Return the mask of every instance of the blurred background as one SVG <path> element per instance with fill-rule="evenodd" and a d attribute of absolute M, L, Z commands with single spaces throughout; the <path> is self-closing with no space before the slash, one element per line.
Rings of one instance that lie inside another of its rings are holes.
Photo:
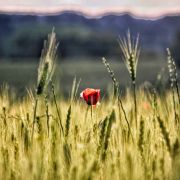
<path fill-rule="evenodd" d="M 46 14 L 41 15 L 35 14 L 33 15 L 12 13 L 8 14 L 4 12 L 0 14 L 0 84 L 6 83 L 20 95 L 26 94 L 26 88 L 35 87 L 37 76 L 37 68 L 44 40 L 47 39 L 47 34 L 51 32 L 52 28 L 55 27 L 55 31 L 59 42 L 58 58 L 55 78 L 63 94 L 68 95 L 71 90 L 73 79 L 76 75 L 77 80 L 81 79 L 80 90 L 87 87 L 100 88 L 105 92 L 112 84 L 101 59 L 104 57 L 111 63 L 116 75 L 122 89 L 130 85 L 130 80 L 125 65 L 123 64 L 121 51 L 117 41 L 119 37 L 123 38 L 129 29 L 134 40 L 139 33 L 141 52 L 138 68 L 137 81 L 140 86 L 145 82 L 149 82 L 154 85 L 161 84 L 161 81 L 168 82 L 168 78 L 166 52 L 166 48 L 170 48 L 174 58 L 178 67 L 180 67 L 180 16 L 176 15 L 167 15 L 157 19 L 145 18 L 138 18 L 128 13 L 121 14 L 115 13 L 110 13 L 95 17 L 90 17 L 82 13 L 75 11 L 64 11 L 60 13 L 48 15 Z"/>

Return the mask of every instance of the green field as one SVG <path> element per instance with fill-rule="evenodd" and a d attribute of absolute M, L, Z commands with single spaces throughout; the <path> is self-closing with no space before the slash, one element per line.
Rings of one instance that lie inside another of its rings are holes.
<path fill-rule="evenodd" d="M 59 63 L 56 68 L 55 79 L 59 86 L 57 85 L 60 90 L 67 96 L 71 90 L 72 82 L 75 76 L 79 79 L 81 79 L 80 90 L 87 87 L 99 88 L 105 91 L 112 85 L 111 80 L 108 75 L 102 63 L 101 59 L 96 59 L 96 61 L 84 60 L 70 60 L 66 59 L 68 60 Z M 20 95 L 24 95 L 26 92 L 26 88 L 33 87 L 35 88 L 37 79 L 37 70 L 38 64 L 34 63 L 29 63 L 0 63 L 0 84 L 6 83 L 12 88 Z M 160 72 L 163 67 L 166 67 L 166 61 L 164 60 L 155 61 L 147 62 L 140 61 L 138 66 L 137 83 L 140 85 L 147 81 L 154 83 L 156 82 L 158 73 Z M 124 63 L 116 61 L 111 61 L 111 64 L 117 78 L 122 88 L 126 87 L 130 85 L 130 81 L 129 77 L 128 72 L 124 64 Z M 165 79 L 168 75 L 167 72 Z"/>

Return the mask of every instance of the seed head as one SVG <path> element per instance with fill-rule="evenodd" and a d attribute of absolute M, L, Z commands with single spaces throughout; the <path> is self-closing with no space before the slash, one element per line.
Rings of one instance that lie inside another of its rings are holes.
<path fill-rule="evenodd" d="M 169 74 L 172 88 L 176 82 L 177 78 L 177 72 L 175 62 L 171 55 L 171 53 L 169 49 L 167 47 L 167 58 L 168 66 Z"/>
<path fill-rule="evenodd" d="M 136 79 L 137 66 L 140 52 L 139 45 L 139 37 L 138 35 L 134 42 L 131 37 L 129 30 L 127 34 L 127 38 L 121 39 L 120 37 L 118 41 L 123 54 L 123 59 L 128 70 L 132 81 L 134 84 Z"/>
<path fill-rule="evenodd" d="M 54 72 L 55 65 L 56 55 L 58 44 L 56 41 L 56 35 L 53 28 L 51 35 L 50 33 L 48 36 L 48 40 L 44 42 L 44 47 L 41 54 L 40 62 L 38 70 L 38 76 L 37 91 L 37 95 L 41 95 L 45 89 L 48 85 L 51 79 Z"/>

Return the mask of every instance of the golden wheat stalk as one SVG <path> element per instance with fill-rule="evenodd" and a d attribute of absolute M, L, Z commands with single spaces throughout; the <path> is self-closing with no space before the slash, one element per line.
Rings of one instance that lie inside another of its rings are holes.
<path fill-rule="evenodd" d="M 38 97 L 43 94 L 43 93 L 48 85 L 53 75 L 55 67 L 56 54 L 58 46 L 58 44 L 56 40 L 56 35 L 53 28 L 52 32 L 48 36 L 48 40 L 46 41 L 44 41 L 44 46 L 41 54 L 40 61 L 38 69 L 38 78 L 37 82 L 36 95 L 34 109 L 33 123 L 32 130 L 32 136 L 31 138 L 33 139 L 34 130 L 34 126 L 36 117 L 36 114 L 38 102 Z"/>
<path fill-rule="evenodd" d="M 130 31 L 127 32 L 127 37 L 122 39 L 120 37 L 118 41 L 122 52 L 123 58 L 123 60 L 127 68 L 132 82 L 133 88 L 134 101 L 134 105 L 135 109 L 134 108 L 135 114 L 136 126 L 137 128 L 137 108 L 136 91 L 136 81 L 137 67 L 140 53 L 139 42 L 139 34 L 135 40 L 134 40 L 131 38 Z"/>
<path fill-rule="evenodd" d="M 48 40 L 46 41 L 44 41 L 44 47 L 42 51 L 39 65 L 38 72 L 38 76 L 37 91 L 37 95 L 41 95 L 49 83 L 53 75 L 55 67 L 56 54 L 58 46 L 58 44 L 56 40 L 56 35 L 53 28 L 52 33 L 48 35 Z"/>
<path fill-rule="evenodd" d="M 171 53 L 169 49 L 167 47 L 167 62 L 169 74 L 170 84 L 172 92 L 173 105 L 174 113 L 174 117 L 176 125 L 177 127 L 179 123 L 178 113 L 177 115 L 176 108 L 176 102 L 175 98 L 176 100 L 175 90 L 175 88 L 177 93 L 179 105 L 180 105 L 180 100 L 179 89 L 177 79 L 178 76 L 177 73 L 175 62 L 172 56 L 171 57 Z"/>
<path fill-rule="evenodd" d="M 114 88 L 114 96 L 115 98 L 118 94 L 119 88 L 119 84 L 115 77 L 115 75 L 110 65 L 107 60 L 106 60 L 103 56 L 102 61 L 108 72 L 113 82 Z"/>
<path fill-rule="evenodd" d="M 118 101 L 118 106 L 121 107 L 122 110 L 127 124 L 128 126 L 128 130 L 131 135 L 133 141 L 134 143 L 133 137 L 130 126 L 129 121 L 128 121 L 126 113 L 123 105 L 122 100 L 119 93 L 119 84 L 115 76 L 114 72 L 111 67 L 107 60 L 106 60 L 103 56 L 102 61 L 106 68 L 113 82 L 114 88 L 114 97 L 116 97 L 117 95 Z"/>
<path fill-rule="evenodd" d="M 167 49 L 167 59 L 169 74 L 171 85 L 171 87 L 172 89 L 176 88 L 176 91 L 178 96 L 179 102 L 179 106 L 180 104 L 180 98 L 179 89 L 178 82 L 177 78 L 178 80 L 178 75 L 175 62 L 172 56 L 171 57 L 171 53 L 168 47 Z M 173 94 L 174 94 L 174 90 L 173 89 Z"/>
<path fill-rule="evenodd" d="M 134 84 L 136 80 L 137 68 L 140 53 L 139 42 L 139 34 L 136 39 L 136 40 L 133 41 L 131 37 L 129 30 L 127 33 L 127 37 L 122 39 L 120 37 L 118 41 L 123 54 L 123 60 L 129 72 L 132 81 Z"/>

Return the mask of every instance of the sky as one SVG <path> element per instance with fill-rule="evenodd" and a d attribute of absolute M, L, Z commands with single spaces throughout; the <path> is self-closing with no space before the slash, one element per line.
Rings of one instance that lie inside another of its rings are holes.
<path fill-rule="evenodd" d="M 42 14 L 53 13 L 57 13 L 66 10 L 74 10 L 82 12 L 87 14 L 88 15 L 93 16 L 100 15 L 106 13 L 113 13 L 111 12 L 118 13 L 129 12 L 135 15 L 139 16 L 150 17 L 154 17 L 161 16 L 165 14 L 176 14 L 176 13 L 180 14 L 180 0 L 0 0 L 0 10 L 1 12 L 5 12 L 32 13 L 38 13 Z"/>

